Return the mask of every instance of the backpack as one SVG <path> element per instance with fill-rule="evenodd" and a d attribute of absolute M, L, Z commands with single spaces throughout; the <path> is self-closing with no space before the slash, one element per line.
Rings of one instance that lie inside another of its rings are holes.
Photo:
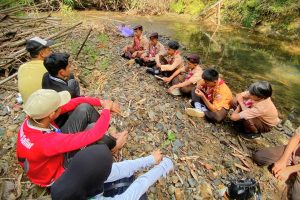
<path fill-rule="evenodd" d="M 238 180 L 232 181 L 228 189 L 228 193 L 229 199 L 246 200 L 252 198 L 254 195 L 256 200 L 260 200 L 262 199 L 261 194 L 259 183 L 257 183 L 254 179 L 246 178 L 248 179 Z"/>

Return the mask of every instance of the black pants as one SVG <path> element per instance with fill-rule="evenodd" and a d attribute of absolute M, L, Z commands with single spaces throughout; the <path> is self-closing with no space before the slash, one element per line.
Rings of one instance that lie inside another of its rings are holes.
<path fill-rule="evenodd" d="M 98 194 L 103 192 L 103 183 L 108 177 L 111 171 L 112 163 L 112 156 L 111 152 L 106 145 L 102 144 L 98 144 L 96 145 L 92 145 L 84 149 L 79 151 L 74 157 L 71 162 L 68 168 L 54 183 L 50 188 L 52 200 L 85 200 Z"/>
<path fill-rule="evenodd" d="M 82 103 L 70 114 L 69 115 L 66 121 L 62 127 L 60 127 L 61 131 L 64 133 L 70 133 L 70 134 L 79 132 L 92 128 L 94 123 L 97 121 L 100 116 L 96 109 L 92 106 L 91 105 L 86 103 Z M 116 145 L 116 143 L 115 139 L 108 135 L 104 135 L 104 137 L 99 141 L 95 143 L 100 144 L 104 143 L 105 144 L 111 149 Z M 73 152 L 66 153 L 65 156 L 65 161 L 64 166 L 67 168 L 72 158 L 78 151 L 71 151 Z"/>
<path fill-rule="evenodd" d="M 228 110 L 227 110 L 223 108 L 222 109 L 214 112 L 207 110 L 209 111 L 204 112 L 205 114 L 205 116 L 209 121 L 219 123 L 223 121 L 226 117 L 228 113 Z M 192 101 L 194 102 L 198 102 L 204 105 L 205 105 L 201 98 L 195 94 L 195 92 L 196 88 L 195 87 L 192 91 L 191 96 L 192 94 Z"/>

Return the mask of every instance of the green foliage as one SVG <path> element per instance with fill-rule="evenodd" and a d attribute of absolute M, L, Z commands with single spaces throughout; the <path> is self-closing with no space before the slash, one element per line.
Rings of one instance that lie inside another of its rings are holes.
<path fill-rule="evenodd" d="M 182 13 L 184 12 L 185 6 L 184 0 L 178 0 L 176 1 L 172 3 L 171 2 L 170 9 L 171 11 L 177 13 L 181 14 Z"/>
<path fill-rule="evenodd" d="M 63 4 L 68 6 L 72 8 L 73 8 L 75 4 L 74 0 L 63 0 Z"/>
<path fill-rule="evenodd" d="M 170 129 L 167 133 L 167 139 L 163 144 L 162 146 L 163 148 L 167 146 L 172 142 L 176 140 L 176 136 L 174 132 L 171 130 Z"/>
<path fill-rule="evenodd" d="M 68 16 L 70 16 L 74 14 L 73 12 L 73 8 L 71 6 L 64 4 L 60 4 L 60 11 L 63 15 Z"/>
<path fill-rule="evenodd" d="M 202 1 L 204 0 L 179 0 L 172 2 L 170 6 L 170 10 L 171 12 L 180 13 L 178 14 L 184 13 L 192 15 L 195 15 L 205 8 L 205 3 Z"/>

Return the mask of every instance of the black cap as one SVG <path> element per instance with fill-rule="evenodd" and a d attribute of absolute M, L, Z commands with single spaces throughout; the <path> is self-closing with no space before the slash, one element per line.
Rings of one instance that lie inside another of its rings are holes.
<path fill-rule="evenodd" d="M 191 54 L 186 57 L 188 61 L 192 62 L 190 63 L 199 64 L 200 62 L 200 57 L 196 54 Z"/>
<path fill-rule="evenodd" d="M 32 38 L 28 40 L 27 41 L 26 45 L 26 49 L 28 52 L 41 50 L 41 49 L 49 47 L 55 43 L 51 40 L 45 40 L 39 37 L 35 37 L 33 38 Z"/>
<path fill-rule="evenodd" d="M 151 37 L 158 38 L 158 33 L 156 32 L 154 32 L 150 34 L 149 38 L 151 39 Z"/>
<path fill-rule="evenodd" d="M 132 29 L 134 30 L 141 29 L 142 31 L 143 27 L 142 25 L 137 25 Z"/>
<path fill-rule="evenodd" d="M 170 41 L 168 42 L 168 46 L 170 49 L 177 50 L 178 50 L 180 46 L 178 42 L 176 41 Z"/>

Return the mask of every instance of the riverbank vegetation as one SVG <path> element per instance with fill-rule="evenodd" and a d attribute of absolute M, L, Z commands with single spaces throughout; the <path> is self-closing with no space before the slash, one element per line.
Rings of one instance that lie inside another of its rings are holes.
<path fill-rule="evenodd" d="M 299 14 L 300 10 L 300 1 L 294 0 L 222 0 L 222 6 L 221 10 L 223 23 L 237 24 L 248 28 L 252 28 L 259 32 L 273 36 L 289 36 L 290 39 L 296 39 L 300 31 L 300 18 Z M 187 14 L 192 16 L 197 19 L 197 16 L 207 8 L 217 2 L 217 0 L 145 0 L 101 0 L 97 1 L 91 0 L 55 0 L 46 2 L 50 5 L 48 9 L 55 10 L 59 9 L 63 12 L 69 12 L 73 9 L 81 10 L 86 9 L 93 9 L 115 11 L 122 11 L 130 14 L 155 15 L 160 15 L 170 12 L 180 14 Z M 35 3 L 41 3 L 41 0 L 23 0 L 19 1 L 11 0 L 6 0 L 2 3 L 2 7 L 21 5 L 31 5 Z"/>

